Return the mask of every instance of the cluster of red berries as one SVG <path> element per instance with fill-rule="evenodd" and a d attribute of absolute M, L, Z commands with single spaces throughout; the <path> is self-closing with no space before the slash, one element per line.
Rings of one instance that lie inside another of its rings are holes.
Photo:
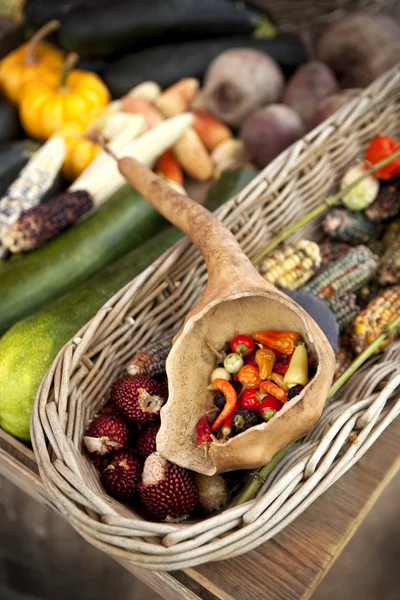
<path fill-rule="evenodd" d="M 109 495 L 120 501 L 127 502 L 139 502 L 150 517 L 162 520 L 167 519 L 181 519 L 196 507 L 198 500 L 198 490 L 191 472 L 167 461 L 156 450 L 156 438 L 160 425 L 160 411 L 167 398 L 165 386 L 150 377 L 127 375 L 116 381 L 111 390 L 111 403 L 114 411 L 97 415 L 90 425 L 84 440 L 92 461 L 100 472 L 102 484 Z"/>

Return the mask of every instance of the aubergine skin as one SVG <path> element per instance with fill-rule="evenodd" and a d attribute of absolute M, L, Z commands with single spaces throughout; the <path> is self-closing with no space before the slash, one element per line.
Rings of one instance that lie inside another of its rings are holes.
<path fill-rule="evenodd" d="M 170 86 L 180 79 L 186 77 L 195 77 L 201 80 L 211 61 L 223 52 L 232 48 L 252 48 L 266 53 L 278 63 L 286 77 L 291 75 L 296 68 L 307 61 L 307 56 L 303 43 L 294 37 L 281 35 L 271 40 L 254 39 L 250 37 L 240 36 L 162 45 L 128 54 L 114 61 L 109 62 L 102 72 L 102 77 L 109 88 L 114 98 L 118 98 L 126 94 L 134 87 L 144 81 L 149 80 L 155 81 L 163 88 Z"/>
<path fill-rule="evenodd" d="M 167 42 L 237 35 L 251 35 L 261 20 L 260 12 L 241 3 L 232 2 L 228 0 L 170 0 L 125 0 L 109 3 L 88 14 L 78 10 L 70 12 L 62 22 L 57 35 L 58 43 L 63 50 L 76 52 L 82 57 L 102 57 L 130 49 L 147 47 Z"/>

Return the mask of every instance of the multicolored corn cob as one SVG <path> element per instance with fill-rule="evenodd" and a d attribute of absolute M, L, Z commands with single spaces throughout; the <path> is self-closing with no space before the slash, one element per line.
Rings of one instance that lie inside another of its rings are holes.
<path fill-rule="evenodd" d="M 291 290 L 295 290 L 302 286 L 315 274 L 321 263 L 320 253 L 318 244 L 308 240 L 300 240 L 292 244 L 288 244 L 277 250 L 262 260 L 259 266 L 260 271 L 265 279 L 271 283 L 278 285 L 285 289 Z"/>
<path fill-rule="evenodd" d="M 326 299 L 336 294 L 341 295 L 346 292 L 354 292 L 367 282 L 374 274 L 378 266 L 378 259 L 365 245 L 360 245 L 353 248 L 344 256 L 339 260 L 331 263 L 311 280 L 304 288 L 322 299 Z"/>
<path fill-rule="evenodd" d="M 361 310 L 365 308 L 369 302 L 379 294 L 381 290 L 381 287 L 375 277 L 365 285 L 360 288 L 357 292 L 357 303 Z"/>
<path fill-rule="evenodd" d="M 383 244 L 386 248 L 389 247 L 395 248 L 400 247 L 400 220 L 399 220 L 392 223 L 388 226 L 384 235 L 382 239 Z"/>
<path fill-rule="evenodd" d="M 363 213 L 350 211 L 344 208 L 332 208 L 325 217 L 323 221 L 323 228 L 325 233 L 335 240 L 352 244 L 366 243 L 372 238 L 377 235 L 377 226 L 366 218 Z"/>
<path fill-rule="evenodd" d="M 336 366 L 335 370 L 334 379 L 335 380 L 343 374 L 345 370 L 349 367 L 353 360 L 353 353 L 349 347 L 340 345 L 337 351 L 335 356 L 336 360 Z"/>
<path fill-rule="evenodd" d="M 383 250 L 380 258 L 378 276 L 379 283 L 382 285 L 392 285 L 400 282 L 400 221 L 392 223 L 388 228 L 382 240 Z"/>
<path fill-rule="evenodd" d="M 354 353 L 359 354 L 365 350 L 382 332 L 385 326 L 392 322 L 400 313 L 400 286 L 394 286 L 384 291 L 371 301 L 367 306 L 355 319 L 351 328 L 351 343 Z M 377 349 L 376 354 L 390 343 L 390 338 Z"/>
<path fill-rule="evenodd" d="M 6 253 L 2 241 L 7 231 L 18 219 L 22 213 L 39 204 L 45 192 L 49 189 L 62 165 L 65 157 L 65 142 L 61 136 L 54 136 L 43 145 L 33 156 L 21 171 L 18 177 L 8 189 L 5 195 L 0 201 L 0 257 Z"/>
<path fill-rule="evenodd" d="M 370 221 L 377 222 L 381 222 L 397 216 L 400 212 L 400 176 L 399 176 L 382 186 L 376 199 L 365 211 L 365 215 Z"/>
<path fill-rule="evenodd" d="M 127 370 L 128 374 L 133 375 L 154 376 L 159 375 L 165 372 L 165 363 L 172 346 L 172 340 L 176 332 L 170 333 L 168 333 L 163 335 L 156 341 L 149 344 L 137 352 L 129 362 L 127 366 Z"/>
<path fill-rule="evenodd" d="M 330 240 L 325 241 L 319 245 L 320 249 L 321 260 L 321 264 L 324 265 L 331 261 L 336 261 L 340 259 L 347 254 L 352 247 L 348 244 L 335 241 L 328 239 Z"/>
<path fill-rule="evenodd" d="M 91 210 L 93 206 L 93 200 L 88 192 L 84 191 L 77 191 L 75 192 L 66 192 L 56 197 L 47 203 L 40 205 L 29 210 L 22 214 L 18 220 L 14 223 L 6 233 L 3 239 L 4 246 L 14 253 L 32 250 L 37 248 L 56 236 L 79 220 L 83 215 Z"/>
<path fill-rule="evenodd" d="M 339 327 L 339 330 L 342 331 L 353 321 L 360 311 L 360 309 L 357 303 L 357 296 L 353 293 L 344 293 L 340 294 L 335 294 L 325 299 L 325 301 L 335 316 Z"/>

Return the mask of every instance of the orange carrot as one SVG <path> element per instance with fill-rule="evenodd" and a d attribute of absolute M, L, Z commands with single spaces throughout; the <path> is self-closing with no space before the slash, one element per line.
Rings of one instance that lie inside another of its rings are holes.
<path fill-rule="evenodd" d="M 211 151 L 221 143 L 232 138 L 232 133 L 228 127 L 217 119 L 206 110 L 199 109 L 199 110 L 194 111 L 195 119 L 193 127 L 208 150 Z"/>
<path fill-rule="evenodd" d="M 165 90 L 156 100 L 156 105 L 165 117 L 172 117 L 188 110 L 199 89 L 199 81 L 194 78 L 184 78 Z"/>
<path fill-rule="evenodd" d="M 156 163 L 154 170 L 156 173 L 161 174 L 167 179 L 175 182 L 182 186 L 184 182 L 183 174 L 180 166 L 178 162 L 174 156 L 171 150 L 166 150 L 160 157 Z"/>
<path fill-rule="evenodd" d="M 149 102 L 141 98 L 134 96 L 125 96 L 122 100 L 122 110 L 129 113 L 136 114 L 142 114 L 145 118 L 148 127 L 150 128 L 154 127 L 164 121 L 164 117 L 163 116 L 158 109 Z"/>

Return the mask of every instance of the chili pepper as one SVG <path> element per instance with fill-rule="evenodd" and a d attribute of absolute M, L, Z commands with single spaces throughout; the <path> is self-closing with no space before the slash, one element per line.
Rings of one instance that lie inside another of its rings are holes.
<path fill-rule="evenodd" d="M 289 363 L 287 362 L 276 362 L 274 366 L 274 372 L 277 373 L 281 375 L 285 375 L 289 367 Z"/>
<path fill-rule="evenodd" d="M 254 340 L 250 336 L 243 334 L 239 334 L 233 338 L 230 344 L 232 352 L 238 353 L 242 356 L 246 356 L 255 350 L 255 345 Z"/>
<path fill-rule="evenodd" d="M 211 375 L 211 379 L 212 383 L 215 379 L 223 379 L 228 381 L 231 379 L 231 375 L 225 368 L 221 367 L 217 367 L 212 373 Z"/>
<path fill-rule="evenodd" d="M 259 372 L 260 376 L 263 380 L 267 379 L 271 373 L 274 367 L 276 359 L 274 352 L 268 348 L 262 348 L 257 351 L 255 357 L 255 361 L 259 368 Z"/>
<path fill-rule="evenodd" d="M 285 354 L 293 354 L 295 346 L 295 342 L 300 338 L 298 333 L 287 331 L 260 331 L 253 334 L 254 339 L 273 350 L 277 350 Z"/>
<path fill-rule="evenodd" d="M 366 152 L 366 160 L 373 165 L 388 157 L 399 149 L 400 149 L 400 143 L 396 140 L 388 136 L 381 135 L 374 138 L 369 145 Z M 388 180 L 400 174 L 400 157 L 398 157 L 382 168 L 376 174 L 379 179 Z"/>
<path fill-rule="evenodd" d="M 250 409 L 257 413 L 259 412 L 260 402 L 257 393 L 255 389 L 246 389 L 241 395 L 239 399 L 241 407 Z"/>
<path fill-rule="evenodd" d="M 259 408 L 260 414 L 263 420 L 267 421 L 273 417 L 276 412 L 280 411 L 283 405 L 277 398 L 272 395 L 267 395 L 262 401 Z"/>
<path fill-rule="evenodd" d="M 239 406 L 239 402 L 237 400 L 234 408 L 230 415 L 228 416 L 224 422 L 221 430 L 222 434 L 222 441 L 226 441 L 229 436 L 231 435 L 232 431 L 232 421 L 234 413 L 238 410 Z"/>
<path fill-rule="evenodd" d="M 304 344 L 299 344 L 296 348 L 294 352 L 292 360 L 290 364 L 289 368 L 284 377 L 284 382 L 289 388 L 295 385 L 300 384 L 305 386 L 308 382 L 308 358 L 307 351 Z"/>
<path fill-rule="evenodd" d="M 224 422 L 227 418 L 229 416 L 234 412 L 237 401 L 237 395 L 235 390 L 231 384 L 224 379 L 217 379 L 219 378 L 213 380 L 212 385 L 213 389 L 217 391 L 222 391 L 225 396 L 226 401 L 224 407 L 222 411 L 213 424 L 211 428 L 212 431 L 216 431 Z"/>
<path fill-rule="evenodd" d="M 287 392 L 288 388 L 284 381 L 284 376 L 274 371 L 270 374 L 269 379 L 275 383 L 283 390 Z"/>
<path fill-rule="evenodd" d="M 287 393 L 283 390 L 277 385 L 271 381 L 263 381 L 260 385 L 260 392 L 269 394 L 273 396 L 279 400 L 283 403 L 285 403 L 287 399 Z"/>
<path fill-rule="evenodd" d="M 234 374 L 238 373 L 241 368 L 244 364 L 244 362 L 242 356 L 238 353 L 234 352 L 227 355 L 224 360 L 224 366 L 227 371 L 232 374 Z"/>
<path fill-rule="evenodd" d="M 198 422 L 196 426 L 197 438 L 197 445 L 199 446 L 212 441 L 210 424 L 207 415 L 203 415 Z"/>
<path fill-rule="evenodd" d="M 276 361 L 284 360 L 283 359 L 282 354 L 279 350 L 273 349 L 272 349 L 275 355 L 276 359 Z"/>
<path fill-rule="evenodd" d="M 260 376 L 258 367 L 251 365 L 244 365 L 240 370 L 238 374 L 238 378 L 241 383 L 249 388 L 257 388 L 260 384 L 262 380 Z"/>

